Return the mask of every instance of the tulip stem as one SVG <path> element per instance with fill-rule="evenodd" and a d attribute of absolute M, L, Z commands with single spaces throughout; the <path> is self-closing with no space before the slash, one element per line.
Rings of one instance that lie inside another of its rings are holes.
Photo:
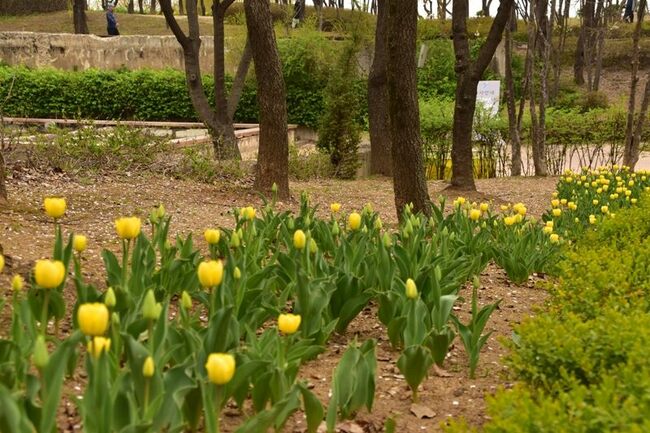
<path fill-rule="evenodd" d="M 130 239 L 122 239 L 123 248 L 122 271 L 122 284 L 125 291 L 127 290 L 128 263 L 128 259 L 130 244 Z"/>
<path fill-rule="evenodd" d="M 146 418 L 146 415 L 148 407 L 150 390 L 150 383 L 151 379 L 149 378 L 145 378 L 144 391 L 144 412 L 143 414 Z"/>
<path fill-rule="evenodd" d="M 217 384 L 216 389 L 215 397 L 216 413 L 216 429 L 215 433 L 219 433 L 220 429 L 220 420 L 222 407 L 223 391 L 223 387 Z"/>
<path fill-rule="evenodd" d="M 41 331 L 44 336 L 46 335 L 47 329 L 47 325 L 48 307 L 50 294 L 49 290 L 45 290 L 44 293 L 43 304 L 41 316 Z"/>
<path fill-rule="evenodd" d="M 153 324 L 153 320 L 148 320 L 148 340 L 150 353 L 153 355 L 154 353 L 154 335 Z"/>
<path fill-rule="evenodd" d="M 412 401 L 413 403 L 417 403 L 419 402 L 419 398 L 418 391 L 417 387 L 412 389 Z"/>

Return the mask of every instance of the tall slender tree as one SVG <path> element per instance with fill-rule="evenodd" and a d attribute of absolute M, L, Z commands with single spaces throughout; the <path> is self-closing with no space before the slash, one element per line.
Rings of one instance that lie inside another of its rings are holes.
<path fill-rule="evenodd" d="M 468 0 L 454 0 L 452 14 L 452 32 L 456 63 L 455 68 L 457 75 L 456 97 L 454 110 L 452 160 L 452 187 L 464 190 L 476 190 L 473 174 L 472 129 L 476 104 L 478 83 L 491 62 L 497 47 L 501 40 L 504 29 L 509 20 L 514 0 L 501 0 L 497 15 L 493 21 L 486 40 L 480 49 L 476 60 L 472 62 L 467 32 Z"/>
<path fill-rule="evenodd" d="M 259 147 L 255 185 L 257 190 L 269 193 L 274 183 L 277 187 L 280 197 L 289 197 L 288 172 L 288 147 L 286 93 L 275 36 L 269 2 L 264 0 L 245 0 L 244 3 L 248 33 L 257 80 L 257 96 L 260 109 L 260 124 Z"/>
<path fill-rule="evenodd" d="M 368 103 L 369 125 L 371 148 L 371 174 L 392 175 L 392 162 L 390 132 L 390 116 L 388 104 L 388 75 L 387 71 L 388 49 L 388 5 L 387 0 L 378 0 L 378 11 L 375 38 L 374 56 L 368 80 Z"/>
<path fill-rule="evenodd" d="M 199 57 L 201 41 L 199 31 L 198 13 L 196 0 L 187 1 L 187 16 L 190 35 L 186 35 L 175 18 L 171 0 L 159 0 L 166 21 L 181 46 L 183 50 L 186 79 L 192 103 L 200 119 L 207 127 L 212 136 L 215 158 L 220 159 L 239 159 L 240 155 L 235 136 L 233 124 L 234 114 L 249 67 L 251 60 L 250 47 L 247 43 L 236 74 L 230 95 L 226 97 L 224 49 L 224 18 L 226 10 L 235 0 L 217 0 L 213 1 L 214 51 L 214 89 L 216 110 L 213 110 L 207 98 L 202 84 Z"/>
<path fill-rule="evenodd" d="M 393 166 L 393 180 L 396 210 L 399 217 L 401 217 L 403 207 L 412 203 L 415 211 L 430 213 L 430 205 L 424 169 L 420 129 L 416 67 L 416 49 L 418 6 L 418 0 L 388 0 L 388 85 L 390 120 L 390 131 Z"/>
<path fill-rule="evenodd" d="M 647 0 L 640 0 L 637 21 L 633 35 L 632 64 L 630 91 L 627 116 L 626 133 L 623 164 L 634 168 L 639 158 L 641 133 L 647 118 L 648 105 L 650 102 L 650 74 L 649 72 L 640 112 L 636 112 L 636 101 L 639 78 L 638 74 L 639 70 L 640 42 L 642 27 L 647 6 Z"/>

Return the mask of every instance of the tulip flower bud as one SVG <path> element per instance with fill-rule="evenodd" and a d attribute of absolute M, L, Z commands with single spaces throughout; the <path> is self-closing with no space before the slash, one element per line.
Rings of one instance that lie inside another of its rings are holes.
<path fill-rule="evenodd" d="M 17 274 L 13 276 L 12 281 L 12 289 L 14 292 L 18 292 L 22 290 L 24 286 L 24 279 L 19 275 Z"/>
<path fill-rule="evenodd" d="M 109 287 L 106 292 L 104 296 L 104 303 L 108 308 L 112 308 L 115 307 L 116 303 L 116 296 L 114 291 L 112 287 Z"/>
<path fill-rule="evenodd" d="M 392 247 L 392 241 L 391 237 L 388 233 L 384 233 L 383 237 L 382 238 L 383 244 L 385 248 L 389 248 Z"/>
<path fill-rule="evenodd" d="M 307 215 L 304 219 L 304 226 L 307 228 L 309 228 L 311 224 L 311 220 L 309 216 Z"/>
<path fill-rule="evenodd" d="M 271 190 L 273 194 L 277 194 L 278 190 L 278 187 L 276 183 L 274 182 L 272 185 Z"/>
<path fill-rule="evenodd" d="M 43 335 L 38 335 L 35 341 L 35 343 L 32 358 L 34 365 L 40 370 L 44 369 L 48 365 L 50 356 L 49 355 L 44 337 Z"/>
<path fill-rule="evenodd" d="M 473 221 L 478 221 L 481 215 L 481 211 L 478 209 L 471 209 L 469 213 L 469 218 Z"/>
<path fill-rule="evenodd" d="M 74 235 L 73 240 L 73 249 L 79 253 L 83 252 L 86 249 L 87 245 L 87 240 L 86 236 L 82 235 Z"/>
<path fill-rule="evenodd" d="M 231 235 L 230 242 L 230 246 L 234 248 L 238 248 L 240 245 L 241 244 L 239 235 L 238 234 L 236 231 L 232 231 L 234 232 Z"/>
<path fill-rule="evenodd" d="M 236 364 L 235 359 L 231 354 L 219 353 L 213 353 L 208 356 L 205 366 L 209 381 L 217 385 L 224 385 L 230 381 L 234 375 Z"/>
<path fill-rule="evenodd" d="M 153 290 L 150 289 L 146 294 L 142 306 L 142 313 L 144 318 L 148 320 L 157 320 L 158 316 L 156 309 L 156 301 L 155 296 Z"/>
<path fill-rule="evenodd" d="M 437 282 L 441 281 L 442 277 L 441 272 L 441 268 L 438 266 L 437 265 L 434 269 L 434 275 L 435 279 Z"/>
<path fill-rule="evenodd" d="M 156 216 L 160 219 L 162 219 L 166 214 L 166 212 L 163 204 L 160 204 L 158 208 L 156 210 Z"/>
<path fill-rule="evenodd" d="M 316 242 L 313 238 L 311 239 L 310 240 L 310 252 L 311 254 L 315 254 L 318 250 L 318 247 Z"/>
<path fill-rule="evenodd" d="M 121 322 L 120 318 L 118 314 L 114 312 L 111 316 L 111 322 L 113 326 L 119 328 Z"/>
<path fill-rule="evenodd" d="M 148 356 L 143 363 L 142 374 L 145 378 L 151 378 L 154 374 L 155 370 L 155 366 L 153 358 L 150 356 Z"/>
<path fill-rule="evenodd" d="M 193 306 L 191 297 L 187 291 L 183 291 L 181 297 L 181 303 L 182 307 L 186 310 L 190 310 Z"/>
<path fill-rule="evenodd" d="M 294 248 L 298 249 L 296 250 L 301 250 L 305 248 L 306 242 L 306 236 L 304 232 L 299 229 L 294 232 L 293 241 Z"/>
<path fill-rule="evenodd" d="M 473 288 L 478 290 L 480 287 L 480 280 L 478 276 L 476 275 L 474 275 L 472 280 Z"/>
<path fill-rule="evenodd" d="M 339 227 L 338 222 L 334 221 L 332 225 L 332 229 L 331 231 L 333 236 L 338 236 L 340 232 L 340 228 Z"/>
<path fill-rule="evenodd" d="M 408 219 L 405 224 L 404 228 L 404 232 L 408 235 L 411 235 L 413 232 L 413 227 L 412 223 L 410 219 Z"/>
<path fill-rule="evenodd" d="M 287 221 L 287 227 L 289 230 L 293 230 L 295 226 L 295 223 L 293 218 L 291 217 L 289 217 Z"/>
<path fill-rule="evenodd" d="M 364 225 L 361 229 L 361 232 L 365 234 L 369 233 L 368 232 L 367 226 Z"/>
<path fill-rule="evenodd" d="M 239 267 L 235 267 L 234 271 L 233 272 L 233 276 L 235 280 L 239 280 L 241 277 L 241 271 Z"/>
<path fill-rule="evenodd" d="M 406 293 L 407 298 L 412 299 L 416 299 L 418 296 L 417 288 L 416 284 L 413 279 L 409 278 L 409 280 L 408 278 L 405 285 L 406 287 L 405 295 Z"/>
<path fill-rule="evenodd" d="M 301 316 L 292 314 L 280 314 L 278 318 L 278 329 L 284 334 L 290 335 L 296 333 L 301 323 Z"/>
<path fill-rule="evenodd" d="M 380 217 L 375 218 L 374 227 L 376 230 L 381 230 L 383 227 L 382 221 Z"/>
<path fill-rule="evenodd" d="M 156 319 L 156 320 L 160 317 L 163 308 L 161 303 L 156 303 L 154 311 Z"/>
<path fill-rule="evenodd" d="M 111 346 L 111 339 L 99 336 L 95 336 L 92 340 L 88 342 L 87 348 L 89 355 L 98 360 L 102 354 L 109 351 Z"/>

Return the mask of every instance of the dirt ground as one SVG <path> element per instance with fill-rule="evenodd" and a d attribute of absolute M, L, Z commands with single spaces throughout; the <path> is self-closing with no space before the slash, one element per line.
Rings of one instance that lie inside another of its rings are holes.
<path fill-rule="evenodd" d="M 233 220 L 229 213 L 232 208 L 247 205 L 259 206 L 262 200 L 246 186 L 211 185 L 154 176 L 102 177 L 80 181 L 57 175 L 46 176 L 27 172 L 14 172 L 8 184 L 10 205 L 0 210 L 0 244 L 9 258 L 7 266 L 0 278 L 0 292 L 8 293 L 10 276 L 17 272 L 27 275 L 35 260 L 50 255 L 54 227 L 41 210 L 42 198 L 47 195 L 62 195 L 68 200 L 68 211 L 63 219 L 63 231 L 85 234 L 89 239 L 84 265 L 88 279 L 105 290 L 101 251 L 104 247 L 117 252 L 118 244 L 113 227 L 113 220 L 120 216 L 135 214 L 145 217 L 153 206 L 163 203 L 168 213 L 172 215 L 172 233 L 202 232 L 207 227 L 232 226 Z M 484 399 L 498 388 L 510 386 L 501 359 L 506 353 L 499 339 L 510 337 L 513 325 L 534 312 L 534 307 L 543 302 L 546 293 L 536 285 L 540 277 L 534 277 L 525 285 L 512 285 L 500 269 L 491 264 L 481 277 L 480 304 L 502 299 L 501 306 L 490 319 L 488 330 L 495 330 L 482 354 L 475 380 L 468 380 L 467 358 L 458 339 L 445 364 L 446 373 L 429 376 L 420 389 L 420 406 L 411 407 L 410 393 L 395 364 L 400 354 L 391 350 L 385 330 L 376 317 L 376 307 L 371 305 L 351 324 L 347 334 L 334 336 L 324 353 L 301 369 L 301 377 L 309 382 L 320 399 L 327 404 L 331 376 L 348 342 L 355 338 L 376 338 L 378 342 L 378 367 L 377 390 L 372 414 L 361 412 L 355 421 L 342 424 L 340 430 L 348 433 L 381 431 L 386 417 L 395 417 L 400 432 L 440 431 L 440 424 L 450 417 L 465 417 L 472 425 L 480 425 L 486 420 Z M 362 208 L 365 203 L 371 203 L 388 225 L 396 224 L 391 180 L 378 178 L 353 181 L 324 180 L 316 182 L 292 182 L 291 187 L 295 200 L 280 204 L 281 208 L 297 209 L 300 191 L 308 191 L 313 202 L 326 210 L 333 201 L 342 202 L 344 212 Z M 526 204 L 531 215 L 538 216 L 546 209 L 557 178 L 506 178 L 477 181 L 478 192 L 467 196 L 469 201 L 491 201 L 495 205 L 520 201 Z M 59 421 L 59 431 L 79 431 L 79 419 L 71 399 L 83 393 L 84 375 L 80 372 L 67 383 Z M 224 413 L 223 431 L 232 431 L 242 420 L 236 408 L 228 407 Z M 289 421 L 285 432 L 302 432 L 306 426 L 301 414 Z M 433 200 L 444 193 L 445 182 L 429 182 L 429 191 Z M 0 335 L 7 327 L 7 310 L 0 314 Z M 468 303 L 458 306 L 458 316 L 467 315 L 470 307 Z M 201 236 L 197 236 L 198 247 L 208 251 Z M 74 290 L 70 286 L 68 296 L 72 297 Z M 471 294 L 466 290 L 462 295 L 469 298 Z M 63 332 L 70 324 L 64 324 Z"/>

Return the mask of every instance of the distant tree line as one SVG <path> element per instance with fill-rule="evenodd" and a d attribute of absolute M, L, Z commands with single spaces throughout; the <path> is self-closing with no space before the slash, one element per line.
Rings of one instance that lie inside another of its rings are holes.
<path fill-rule="evenodd" d="M 42 12 L 51 12 L 55 11 L 66 10 L 68 6 L 68 0 L 2 0 L 0 3 L 0 15 L 18 15 Z"/>

